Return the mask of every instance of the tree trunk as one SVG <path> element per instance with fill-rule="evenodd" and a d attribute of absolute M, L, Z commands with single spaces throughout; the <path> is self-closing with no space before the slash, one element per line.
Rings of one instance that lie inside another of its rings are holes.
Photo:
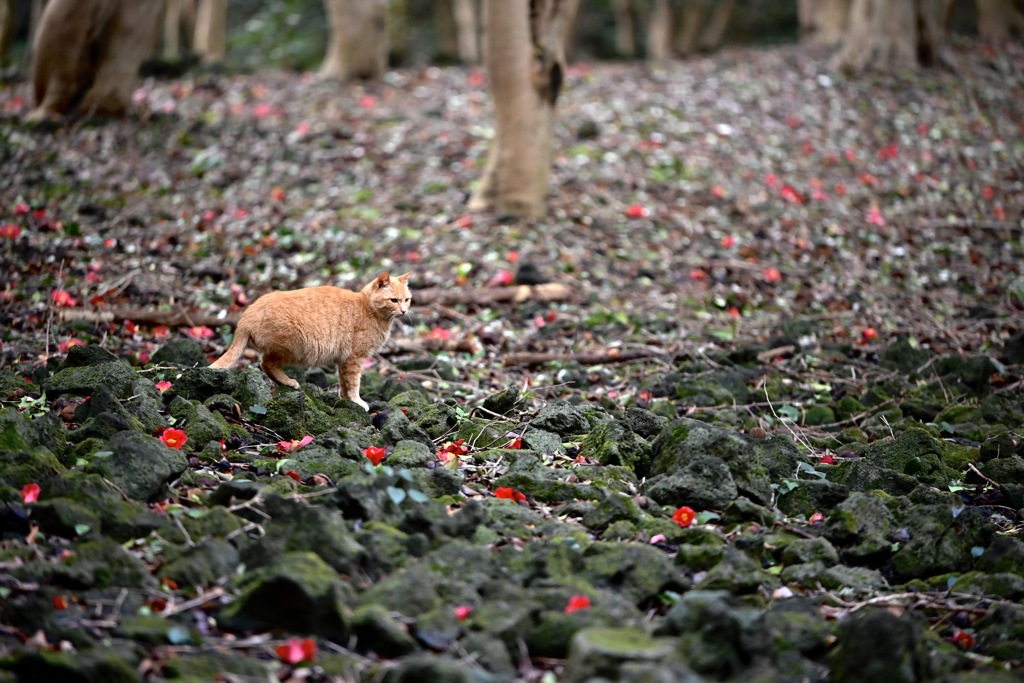
<path fill-rule="evenodd" d="M 978 22 L 979 37 L 986 42 L 995 43 L 1001 43 L 1009 41 L 1014 35 L 1020 40 L 1024 35 L 1024 15 L 1012 0 L 977 0 Z"/>
<path fill-rule="evenodd" d="M 631 5 L 631 0 L 613 0 L 612 9 L 614 18 L 615 40 L 616 53 L 620 56 L 631 58 L 636 56 L 635 30 Z M 656 3 L 665 3 L 667 0 L 655 0 Z"/>
<path fill-rule="evenodd" d="M 194 39 L 194 48 L 206 64 L 221 63 L 226 55 L 226 32 L 227 0 L 199 0 Z"/>
<path fill-rule="evenodd" d="M 486 28 L 484 57 L 495 107 L 495 136 L 492 142 L 484 174 L 469 203 L 470 211 L 492 210 L 504 214 L 538 217 L 545 213 L 551 170 L 555 106 L 564 74 L 564 59 L 562 42 L 565 5 L 561 0 L 485 0 L 484 7 Z"/>
<path fill-rule="evenodd" d="M 478 62 L 480 58 L 479 43 L 479 28 L 477 16 L 477 10 L 475 0 L 453 0 L 453 10 L 458 58 L 463 63 L 470 64 Z"/>
<path fill-rule="evenodd" d="M 665 29 L 672 32 L 672 46 L 676 53 L 684 57 L 696 54 L 699 49 L 700 38 L 703 25 L 703 13 L 700 7 L 691 0 L 684 4 L 673 13 L 674 17 L 666 16 L 664 20 L 652 18 L 652 24 L 664 22 Z"/>
<path fill-rule="evenodd" d="M 10 45 L 11 38 L 13 30 L 13 23 L 14 13 L 13 0 L 0 0 L 0 61 L 6 58 Z"/>
<path fill-rule="evenodd" d="M 191 0 L 166 0 L 166 7 L 164 19 L 163 44 L 163 58 L 170 60 L 175 60 L 181 57 L 181 39 L 182 28 L 186 21 L 189 13 L 186 5 L 192 5 Z"/>
<path fill-rule="evenodd" d="M 798 12 L 802 38 L 813 43 L 832 46 L 840 43 L 847 29 L 850 12 L 851 0 L 799 0 Z"/>
<path fill-rule="evenodd" d="M 916 19 L 915 0 L 853 0 L 849 18 L 849 25 L 840 50 L 835 59 L 835 66 L 855 71 L 912 69 L 918 66 L 917 52 L 918 30 Z"/>
<path fill-rule="evenodd" d="M 387 67 L 388 46 L 387 33 L 387 0 L 324 0 L 330 22 L 330 33 L 326 56 L 319 73 L 322 77 L 346 81 L 357 78 L 374 79 L 383 76 Z"/>
<path fill-rule="evenodd" d="M 702 31 L 699 42 L 699 48 L 704 51 L 710 51 L 718 49 L 722 42 L 731 17 L 736 6 L 738 0 L 718 0 L 711 11 L 711 15 Z"/>

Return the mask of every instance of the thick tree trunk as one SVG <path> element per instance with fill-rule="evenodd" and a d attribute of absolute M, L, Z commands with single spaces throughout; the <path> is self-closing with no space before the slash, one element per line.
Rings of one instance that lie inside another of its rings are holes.
<path fill-rule="evenodd" d="M 978 22 L 978 28 L 979 36 L 982 40 L 993 43 L 1002 43 L 1011 40 L 1014 36 L 1018 39 L 1024 38 L 1024 14 L 1012 0 L 977 0 Z"/>
<path fill-rule="evenodd" d="M 324 0 L 330 22 L 330 33 L 326 56 L 320 71 L 321 77 L 342 80 L 351 80 L 356 78 L 373 79 L 383 76 L 387 67 L 388 46 L 387 33 L 387 0 Z"/>
<path fill-rule="evenodd" d="M 632 11 L 632 0 L 613 0 L 612 5 L 614 20 L 616 53 L 622 57 L 635 57 L 637 53 L 635 39 L 635 30 Z M 667 0 L 655 0 L 655 6 L 659 3 L 667 5 Z"/>
<path fill-rule="evenodd" d="M 699 48 L 704 51 L 710 51 L 718 49 L 722 42 L 738 0 L 718 0 L 710 10 L 710 16 L 707 20 L 700 35 Z"/>
<path fill-rule="evenodd" d="M 9 51 L 11 38 L 13 30 L 13 23 L 14 13 L 13 0 L 0 0 L 0 60 L 4 59 Z"/>
<path fill-rule="evenodd" d="M 853 0 L 848 29 L 841 49 L 836 58 L 837 66 L 858 71 L 873 69 L 911 69 L 917 66 L 916 48 L 918 36 L 914 4 L 914 0 Z"/>
<path fill-rule="evenodd" d="M 671 58 L 674 47 L 681 47 L 673 30 L 673 12 L 668 0 L 654 0 L 647 23 L 647 48 L 646 52 L 648 60 L 656 62 L 663 62 Z"/>
<path fill-rule="evenodd" d="M 802 38 L 813 43 L 832 46 L 839 44 L 843 38 L 847 29 L 850 11 L 851 0 L 799 0 L 798 12 Z"/>
<path fill-rule="evenodd" d="M 42 14 L 33 44 L 32 75 L 36 108 L 26 117 L 31 121 L 57 119 L 77 108 L 85 115 L 119 116 L 125 113 L 130 106 L 132 89 L 141 62 L 155 50 L 165 0 L 136 0 L 122 3 L 118 0 L 51 0 Z"/>
<path fill-rule="evenodd" d="M 479 25 L 475 0 L 452 0 L 457 49 L 458 57 L 462 63 L 476 63 L 480 60 L 479 39 Z"/>
<path fill-rule="evenodd" d="M 663 31 L 671 32 L 672 48 L 678 54 L 685 57 L 696 53 L 700 46 L 700 32 L 703 27 L 703 13 L 695 3 L 688 2 L 664 18 L 651 18 L 651 36 L 655 35 Z M 655 23 L 665 22 L 665 29 L 656 27 Z"/>
<path fill-rule="evenodd" d="M 495 133 L 484 174 L 468 205 L 471 211 L 491 210 L 504 214 L 537 217 L 545 213 L 551 170 L 555 106 L 564 74 L 564 60 L 562 44 L 565 5 L 561 0 L 484 0 L 486 30 L 484 57 L 495 107 Z"/>
<path fill-rule="evenodd" d="M 184 35 L 187 43 L 190 47 L 195 36 L 196 20 L 196 0 L 166 0 L 166 9 L 164 19 L 163 44 L 163 58 L 170 60 L 180 59 L 182 53 L 182 36 Z"/>
<path fill-rule="evenodd" d="M 202 58 L 204 62 L 210 64 L 222 62 L 226 56 L 226 38 L 227 0 L 199 0 L 194 39 L 194 49 Z"/>

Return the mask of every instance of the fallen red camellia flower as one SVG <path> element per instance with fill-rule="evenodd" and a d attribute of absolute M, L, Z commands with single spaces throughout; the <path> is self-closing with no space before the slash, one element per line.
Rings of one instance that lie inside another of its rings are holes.
<path fill-rule="evenodd" d="M 673 520 L 682 527 L 688 527 L 693 524 L 695 517 L 695 511 L 691 508 L 687 506 L 680 506 L 672 515 Z"/>
<path fill-rule="evenodd" d="M 469 617 L 473 610 L 473 606 L 464 605 L 455 607 L 454 609 L 456 617 L 458 621 L 463 621 Z"/>
<path fill-rule="evenodd" d="M 282 441 L 277 442 L 276 449 L 282 452 L 293 452 L 307 445 L 313 441 L 313 436 L 307 435 L 300 440 Z"/>
<path fill-rule="evenodd" d="M 386 449 L 381 447 L 369 447 L 363 450 L 363 454 L 367 457 L 374 466 L 378 466 L 386 454 Z"/>
<path fill-rule="evenodd" d="M 573 595 L 564 609 L 565 614 L 588 608 L 591 606 L 591 602 L 588 596 L 582 595 Z"/>
<path fill-rule="evenodd" d="M 512 500 L 518 502 L 522 502 L 526 501 L 526 496 L 521 492 L 510 487 L 502 487 L 494 490 L 494 495 L 498 498 Z"/>
<path fill-rule="evenodd" d="M 25 485 L 21 490 L 21 494 L 24 503 L 33 503 L 38 500 L 41 490 L 40 486 L 37 483 L 33 482 Z"/>
<path fill-rule="evenodd" d="M 293 637 L 276 647 L 276 653 L 279 659 L 285 663 L 293 665 L 303 661 L 314 661 L 316 654 L 316 642 L 308 638 L 301 639 L 296 637 Z"/>
<path fill-rule="evenodd" d="M 169 447 L 177 450 L 181 449 L 187 441 L 188 438 L 186 434 L 183 430 L 173 428 L 169 428 L 164 430 L 160 436 L 160 440 Z"/>

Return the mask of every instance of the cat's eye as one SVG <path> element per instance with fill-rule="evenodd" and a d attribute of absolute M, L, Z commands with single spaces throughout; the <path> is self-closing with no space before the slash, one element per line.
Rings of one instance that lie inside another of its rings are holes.
<path fill-rule="evenodd" d="M 389 300 L 393 303 L 398 303 L 399 301 L 399 299 L 397 298 L 392 298 Z"/>

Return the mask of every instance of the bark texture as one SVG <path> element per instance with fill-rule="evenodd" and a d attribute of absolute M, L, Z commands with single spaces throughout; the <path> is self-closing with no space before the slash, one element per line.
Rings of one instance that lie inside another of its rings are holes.
<path fill-rule="evenodd" d="M 167 59 L 178 59 L 182 53 L 182 35 L 186 37 L 187 44 L 192 45 L 194 41 L 196 22 L 196 0 L 166 0 L 163 35 L 163 56 Z"/>
<path fill-rule="evenodd" d="M 324 0 L 330 23 L 330 33 L 326 56 L 320 71 L 321 77 L 345 81 L 359 78 L 372 79 L 381 77 L 386 72 L 388 51 L 387 28 L 388 0 Z"/>
<path fill-rule="evenodd" d="M 11 38 L 13 29 L 13 21 L 14 13 L 13 0 L 0 0 L 0 60 L 4 59 L 9 51 Z"/>
<path fill-rule="evenodd" d="M 720 47 L 730 20 L 737 4 L 736 0 L 686 0 L 680 3 L 667 0 L 655 0 L 652 6 L 648 26 L 648 57 L 655 62 L 665 60 L 674 55 L 689 56 L 701 51 L 711 51 Z"/>
<path fill-rule="evenodd" d="M 851 4 L 851 0 L 799 0 L 798 12 L 802 38 L 811 43 L 827 45 L 838 45 L 843 38 L 847 28 Z"/>
<path fill-rule="evenodd" d="M 1021 8 L 1022 3 L 1011 0 L 976 0 L 978 15 L 978 26 L 979 36 L 982 40 L 993 43 L 1003 43 L 1015 38 L 1019 40 L 1024 37 L 1024 13 Z"/>
<path fill-rule="evenodd" d="M 26 118 L 31 121 L 58 119 L 76 109 L 84 115 L 121 116 L 128 110 L 139 65 L 155 48 L 165 0 L 136 0 L 129 2 L 114 0 L 51 0 L 42 13 L 33 45 L 32 77 L 36 107 Z"/>
<path fill-rule="evenodd" d="M 561 0 L 486 0 L 484 7 L 486 28 L 484 57 L 495 107 L 495 132 L 483 177 L 469 204 L 471 211 L 493 211 L 503 214 L 536 217 L 545 214 L 551 167 L 555 108 L 564 75 L 563 24 L 566 8 Z"/>
<path fill-rule="evenodd" d="M 227 0 L 199 0 L 196 21 L 194 40 L 194 48 L 206 64 L 221 63 L 226 56 L 227 45 L 226 40 Z"/>
<path fill-rule="evenodd" d="M 868 70 L 905 70 L 934 65 L 942 59 L 947 26 L 952 0 L 852 0 L 847 30 L 840 49 L 835 58 L 833 66 L 858 72 Z"/>

